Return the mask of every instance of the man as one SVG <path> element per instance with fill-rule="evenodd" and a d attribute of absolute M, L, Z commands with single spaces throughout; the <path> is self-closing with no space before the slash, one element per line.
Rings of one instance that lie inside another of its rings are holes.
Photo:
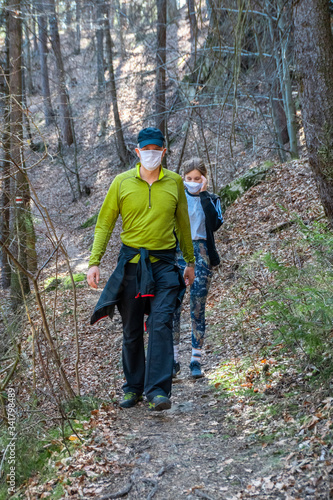
<path fill-rule="evenodd" d="M 194 280 L 194 257 L 187 203 L 182 180 L 178 174 L 162 168 L 161 164 L 165 151 L 163 134 L 156 128 L 151 127 L 141 130 L 138 136 L 138 147 L 136 151 L 140 161 L 135 168 L 116 176 L 110 187 L 98 217 L 87 279 L 90 286 L 97 288 L 100 275 L 98 266 L 104 253 L 119 214 L 122 218 L 121 248 L 117 266 L 102 293 L 91 319 L 91 324 L 108 315 L 112 317 L 115 305 L 119 308 L 123 324 L 123 350 L 122 354 L 123 366 L 126 382 L 123 387 L 125 394 L 120 406 L 130 408 L 140 402 L 144 391 L 151 410 L 162 410 L 171 408 L 170 396 L 171 392 L 173 362 L 172 318 L 177 304 L 185 287 L 184 282 L 190 286 Z M 179 269 L 175 266 L 176 230 L 179 237 L 179 242 L 187 265 L 182 278 Z M 149 334 L 147 358 L 145 363 L 143 334 L 145 313 L 149 314 L 147 324 Z"/>

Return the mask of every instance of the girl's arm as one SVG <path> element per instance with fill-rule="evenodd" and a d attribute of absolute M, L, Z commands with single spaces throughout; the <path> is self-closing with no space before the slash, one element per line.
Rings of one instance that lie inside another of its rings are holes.
<path fill-rule="evenodd" d="M 223 223 L 223 219 L 220 201 L 219 197 L 210 195 L 207 191 L 203 191 L 199 193 L 200 197 L 200 200 L 205 214 L 207 227 L 208 226 L 212 231 L 216 231 Z"/>

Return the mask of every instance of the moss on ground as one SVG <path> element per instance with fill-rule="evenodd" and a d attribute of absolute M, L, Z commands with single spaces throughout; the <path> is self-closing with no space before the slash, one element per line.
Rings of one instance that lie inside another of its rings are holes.
<path fill-rule="evenodd" d="M 222 188 L 219 193 L 221 200 L 221 204 L 223 212 L 238 198 L 248 190 L 252 187 L 258 184 L 264 180 L 268 172 L 274 164 L 271 162 L 265 162 L 264 164 L 258 167 L 249 170 L 242 176 L 236 179 Z"/>
<path fill-rule="evenodd" d="M 80 225 L 79 228 L 82 229 L 91 227 L 95 225 L 97 221 L 98 215 L 99 214 L 94 214 L 94 215 L 87 219 L 87 221 Z"/>
<path fill-rule="evenodd" d="M 72 283 L 71 278 L 72 277 L 69 276 L 65 277 L 51 277 L 46 280 L 45 279 L 44 286 L 45 284 L 44 290 L 45 292 L 49 292 L 54 290 L 59 287 L 63 287 L 65 290 L 68 289 L 72 288 Z M 83 273 L 75 273 L 77 274 L 73 274 L 73 279 L 76 286 L 83 286 L 82 282 L 84 282 L 87 276 Z"/>

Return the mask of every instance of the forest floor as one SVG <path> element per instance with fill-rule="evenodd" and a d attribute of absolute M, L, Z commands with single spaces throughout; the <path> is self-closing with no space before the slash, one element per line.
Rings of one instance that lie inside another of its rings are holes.
<path fill-rule="evenodd" d="M 96 292 L 83 281 L 76 286 L 80 362 L 81 398 L 95 402 L 95 409 L 75 418 L 76 433 L 52 439 L 39 433 L 40 454 L 50 451 L 43 470 L 37 471 L 16 491 L 19 499 L 60 498 L 196 499 L 232 500 L 245 498 L 294 500 L 333 499 L 332 422 L 333 400 L 329 383 L 311 382 L 317 377 L 313 366 L 299 363 L 300 352 L 285 351 L 283 343 L 276 343 L 273 331 L 263 322 L 260 310 L 264 293 L 272 283 L 270 274 L 259 257 L 270 252 L 284 263 L 307 262 L 313 257 L 309 248 L 299 248 L 301 237 L 295 221 L 298 216 L 306 225 L 323 218 L 323 213 L 307 161 L 300 160 L 273 167 L 266 180 L 246 193 L 226 211 L 224 224 L 215 236 L 222 263 L 214 274 L 207 304 L 207 332 L 203 365 L 205 377 L 195 381 L 190 378 L 189 365 L 191 348 L 188 297 L 185 302 L 180 353 L 181 374 L 174 380 L 171 410 L 158 413 L 149 412 L 146 401 L 127 411 L 119 407 L 123 377 L 121 366 L 121 320 L 117 313 L 112 322 L 104 319 L 91 328 L 89 320 L 100 293 L 116 263 L 121 225 L 118 221 L 101 265 L 101 283 Z M 86 219 L 97 214 L 111 181 L 120 170 L 115 148 L 109 88 L 97 95 L 93 34 L 82 40 L 82 54 L 65 62 L 71 67 L 68 77 L 76 130 L 81 181 L 91 189 L 91 196 L 73 201 L 57 152 L 57 133 L 44 128 L 40 97 L 31 98 L 30 111 L 48 143 L 48 156 L 39 165 L 32 151 L 28 162 L 37 164 L 28 174 L 42 204 L 47 207 L 57 233 L 65 245 L 74 273 L 86 273 L 94 227 L 81 228 Z M 230 149 L 233 113 L 209 115 L 210 122 L 202 111 L 209 151 L 215 152 L 219 187 L 252 167 L 272 158 L 271 139 L 265 125 L 248 101 L 240 99 L 242 120 L 233 150 Z M 129 32 L 128 59 L 115 58 L 119 105 L 127 143 L 133 150 L 138 129 L 152 123 L 153 105 L 155 55 L 150 50 L 142 48 Z M 75 389 L 75 344 L 72 290 L 60 288 L 43 292 L 43 301 L 67 373 Z M 37 361 L 37 393 L 42 403 L 35 409 L 31 331 L 27 324 L 22 336 L 22 358 L 16 384 L 22 419 L 36 415 L 54 417 L 58 415 L 41 367 Z M 39 263 L 46 262 L 53 250 L 48 233 L 38 212 L 34 209 Z M 170 133 L 175 140 L 168 158 L 169 169 L 177 164 L 185 115 L 180 113 L 169 119 Z M 171 60 L 178 53 L 177 39 L 189 51 L 188 24 L 184 17 L 177 25 L 172 25 L 168 43 L 176 45 L 167 52 Z M 60 257 L 51 261 L 41 274 L 41 283 L 55 276 L 68 277 L 66 266 Z M 194 154 L 205 155 L 198 127 L 194 126 L 184 159 Z M 40 325 L 40 317 L 32 298 L 30 318 Z M 67 149 L 64 154 L 66 163 L 73 169 L 73 152 Z M 221 137 L 210 136 L 210 127 L 215 130 L 218 122 L 221 126 Z M 39 335 L 42 357 L 47 360 L 47 349 Z M 258 93 L 260 78 L 249 74 Z M 68 55 L 72 50 L 69 39 L 63 46 Z M 268 113 L 268 104 L 264 99 L 260 111 Z"/>
<path fill-rule="evenodd" d="M 292 260 L 299 236 L 294 224 L 275 230 L 298 215 L 304 221 L 322 218 L 322 212 L 307 163 L 300 161 L 274 167 L 266 181 L 251 189 L 225 212 L 226 221 L 215 237 L 222 259 L 222 267 L 215 272 L 207 304 L 207 334 L 203 366 L 206 377 L 192 381 L 188 367 L 191 349 L 188 304 L 186 301 L 182 324 L 181 374 L 174 380 L 171 411 L 150 412 L 146 401 L 127 411 L 119 407 L 123 377 L 121 367 L 121 321 L 118 313 L 112 322 L 104 320 L 93 327 L 89 327 L 89 317 L 99 294 L 84 284 L 77 289 L 81 359 L 80 371 L 82 396 L 98 398 L 101 402 L 88 417 L 80 420 L 80 430 L 68 438 L 72 456 L 67 455 L 63 445 L 50 455 L 47 474 L 32 477 L 20 492 L 26 498 L 68 498 L 189 499 L 199 498 L 228 500 L 249 498 L 270 499 L 332 499 L 332 480 L 333 465 L 327 436 L 331 436 L 333 399 L 328 396 L 327 386 L 313 388 L 310 366 L 302 373 L 297 362 L 297 354 L 284 350 L 282 344 L 274 345 L 271 333 L 262 324 L 255 310 L 247 310 L 240 321 L 235 318 L 244 305 L 244 295 L 255 294 L 266 284 L 263 268 L 253 274 L 254 255 L 259 252 L 273 252 L 285 261 Z M 76 244 L 69 252 L 75 266 L 82 270 L 87 264 L 87 255 L 84 243 L 92 237 L 93 228 L 77 229 L 77 220 L 67 212 L 66 230 Z M 67 372 L 74 375 L 73 364 L 74 338 L 69 317 L 67 324 L 59 323 L 59 335 Z M 103 264 L 101 289 L 115 263 L 118 249 L 120 227 L 118 223 Z M 244 262 L 253 281 L 245 288 L 238 289 Z M 62 310 L 61 301 L 67 300 L 63 293 L 58 299 L 57 309 Z M 78 202 L 73 209 L 79 210 Z"/>

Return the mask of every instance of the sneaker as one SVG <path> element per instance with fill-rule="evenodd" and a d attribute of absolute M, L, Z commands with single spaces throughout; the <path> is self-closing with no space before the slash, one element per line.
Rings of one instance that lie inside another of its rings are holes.
<path fill-rule="evenodd" d="M 192 377 L 196 379 L 198 378 L 202 378 L 204 376 L 201 370 L 201 366 L 199 362 L 197 361 L 192 361 L 189 366 L 189 369 L 190 367 Z"/>
<path fill-rule="evenodd" d="M 181 370 L 180 369 L 180 363 L 175 361 L 173 361 L 173 369 L 172 378 L 176 378 L 178 374 L 179 374 Z"/>
<path fill-rule="evenodd" d="M 120 403 L 120 407 L 125 408 L 130 408 L 134 406 L 140 401 L 143 399 L 142 396 L 142 395 L 131 392 L 129 392 L 124 395 L 123 399 Z"/>
<path fill-rule="evenodd" d="M 157 411 L 166 410 L 171 408 L 171 402 L 168 397 L 160 395 L 156 395 L 149 403 L 149 410 L 152 411 Z"/>

